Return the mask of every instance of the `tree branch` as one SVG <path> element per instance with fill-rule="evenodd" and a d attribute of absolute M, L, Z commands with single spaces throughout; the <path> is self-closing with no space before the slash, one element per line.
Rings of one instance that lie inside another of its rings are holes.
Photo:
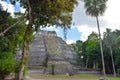
<path fill-rule="evenodd" d="M 0 36 L 2 36 L 8 31 L 12 28 L 14 27 L 22 21 L 23 21 L 24 17 L 25 19 L 25 13 L 17 22 L 10 26 L 6 29 L 4 31 L 0 32 Z"/>
<path fill-rule="evenodd" d="M 30 28 L 32 25 L 32 14 L 31 16 L 32 11 L 31 7 L 30 2 L 31 1 L 27 0 L 28 9 L 29 9 L 28 13 L 29 17 L 29 22 Z"/>

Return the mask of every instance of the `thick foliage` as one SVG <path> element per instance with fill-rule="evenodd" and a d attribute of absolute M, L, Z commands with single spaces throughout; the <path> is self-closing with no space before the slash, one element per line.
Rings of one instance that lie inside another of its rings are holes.
<path fill-rule="evenodd" d="M 100 52 L 99 47 L 99 42 L 98 35 L 95 33 L 91 33 L 88 37 L 88 39 L 84 42 L 80 41 L 78 41 L 82 43 L 79 44 L 77 40 L 76 43 L 77 44 L 72 44 L 73 49 L 75 50 L 78 56 L 79 57 L 77 63 L 78 61 L 78 65 L 79 63 L 81 67 L 81 63 L 84 64 L 88 61 L 87 68 L 93 68 L 93 63 L 96 62 L 98 63 L 98 68 L 101 68 L 102 67 L 101 62 Z M 113 51 L 113 57 L 115 65 L 115 69 L 118 74 L 120 74 L 120 30 L 116 30 L 112 32 L 111 30 L 111 32 L 107 31 L 111 29 L 106 29 L 106 33 L 105 31 L 104 33 L 103 37 L 104 36 L 102 41 L 103 43 L 104 56 L 105 62 L 106 73 L 111 74 L 113 73 L 113 70 L 111 56 L 109 47 L 110 45 Z M 81 54 L 83 57 L 83 59 L 81 59 Z"/>
<path fill-rule="evenodd" d="M 25 29 L 26 28 L 24 23 L 22 22 L 20 23 L 23 23 L 18 25 L 14 28 L 11 28 L 9 31 L 4 34 L 5 35 L 0 36 L 0 78 L 2 78 L 2 80 L 8 75 L 12 72 L 16 71 L 15 70 L 15 67 L 16 63 L 15 58 L 16 48 L 20 48 L 22 45 L 23 37 Z M 12 18 L 9 13 L 8 14 L 5 10 L 4 12 L 1 8 L 0 13 L 1 13 L 0 16 L 0 32 L 4 31 L 4 30 L 17 21 L 17 18 Z"/>
<path fill-rule="evenodd" d="M 65 25 L 70 27 L 71 21 L 72 19 L 72 15 L 71 15 L 73 11 L 73 9 L 75 5 L 76 3 L 77 5 L 77 0 L 29 0 L 30 3 L 28 4 L 30 4 L 31 12 L 32 24 L 34 24 L 36 27 L 35 26 L 36 30 L 40 27 L 39 26 L 47 27 L 46 26 L 54 25 L 58 25 L 58 26 L 60 25 L 65 27 Z M 19 0 L 22 7 L 27 8 L 25 9 L 29 12 L 28 6 L 27 4 L 27 0 Z M 14 5 L 18 0 L 11 0 L 11 1 Z M 28 18 L 29 20 L 29 17 Z"/>

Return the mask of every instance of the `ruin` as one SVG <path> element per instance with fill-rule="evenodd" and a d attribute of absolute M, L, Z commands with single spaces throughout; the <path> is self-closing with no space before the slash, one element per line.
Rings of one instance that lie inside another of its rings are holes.
<path fill-rule="evenodd" d="M 74 62 L 74 58 L 76 57 L 76 54 L 72 48 L 68 45 L 66 43 L 62 38 L 58 37 L 55 31 L 49 31 L 39 30 L 35 35 L 33 40 L 32 41 L 30 45 L 29 56 L 28 54 L 29 59 L 28 60 L 28 64 L 29 70 L 32 70 L 40 73 L 51 74 L 49 73 L 54 74 L 60 74 L 70 72 L 68 73 L 72 72 L 72 68 L 71 66 L 74 66 L 70 64 L 73 62 Z M 69 68 L 71 67 L 71 69 L 68 69 L 69 66 Z"/>

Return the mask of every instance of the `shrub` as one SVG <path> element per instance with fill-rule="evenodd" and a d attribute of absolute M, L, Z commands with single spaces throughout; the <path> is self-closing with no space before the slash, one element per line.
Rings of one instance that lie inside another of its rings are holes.
<path fill-rule="evenodd" d="M 4 53 L 0 53 L 0 80 L 4 80 L 4 78 L 12 72 L 14 72 L 15 62 L 15 60 L 13 54 L 9 52 L 2 52 Z"/>

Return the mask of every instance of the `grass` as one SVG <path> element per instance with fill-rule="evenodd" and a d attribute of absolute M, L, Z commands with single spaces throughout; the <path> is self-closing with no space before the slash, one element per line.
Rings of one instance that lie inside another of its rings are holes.
<path fill-rule="evenodd" d="M 50 80 L 99 80 L 100 77 L 102 77 L 102 75 L 97 75 L 85 74 L 81 74 L 72 76 L 62 75 L 49 75 L 35 74 L 30 74 L 27 76 L 31 76 L 29 77 L 36 79 Z M 107 80 L 120 80 L 120 77 L 118 77 L 116 78 L 107 76 Z"/>
<path fill-rule="evenodd" d="M 59 78 L 63 78 L 67 79 L 65 78 L 69 79 L 73 78 L 76 79 L 89 77 L 90 78 L 97 78 L 99 76 L 91 75 L 76 75 L 72 76 L 64 75 L 43 75 L 33 74 L 28 76 L 31 76 L 29 77 L 36 78 L 49 79 Z"/>
<path fill-rule="evenodd" d="M 109 80 L 120 80 L 120 77 L 115 78 L 111 77 L 106 78 Z"/>

